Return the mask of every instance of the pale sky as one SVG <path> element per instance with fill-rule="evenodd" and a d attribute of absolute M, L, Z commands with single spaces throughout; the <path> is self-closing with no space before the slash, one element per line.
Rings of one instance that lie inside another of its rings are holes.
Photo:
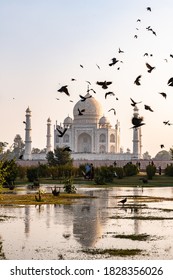
<path fill-rule="evenodd" d="M 173 16 L 173 0 L 106 0 L 48 0 L 0 0 L 0 137 L 0 141 L 6 141 L 11 145 L 16 134 L 20 134 L 23 140 L 25 136 L 24 124 L 26 108 L 29 106 L 32 112 L 32 147 L 43 149 L 46 145 L 46 123 L 49 116 L 52 121 L 52 146 L 53 144 L 53 126 L 56 120 L 61 124 L 67 115 L 73 117 L 73 107 L 79 99 L 79 94 L 85 95 L 87 88 L 86 80 L 91 82 L 91 86 L 97 93 L 92 95 L 102 103 L 106 115 L 114 127 L 117 118 L 120 122 L 121 130 L 121 147 L 132 150 L 132 137 L 131 120 L 133 113 L 133 108 L 130 101 L 130 97 L 136 101 L 143 101 L 138 106 L 140 114 L 146 124 L 142 128 L 142 153 L 148 151 L 153 157 L 161 149 L 159 144 L 164 144 L 166 150 L 173 146 L 173 126 L 164 125 L 163 121 L 169 121 L 173 124 L 173 88 L 167 85 L 169 78 L 173 77 L 173 58 L 169 56 L 173 53 L 173 40 L 172 36 Z M 104 98 L 105 92 L 96 82 L 106 80 L 112 82 L 107 91 L 113 91 L 116 95 Z M 68 85 L 70 97 L 56 91 L 63 85 Z M 113 56 L 121 61 L 110 68 L 109 64 Z M 146 62 L 156 67 L 151 74 L 147 72 Z M 141 74 L 141 86 L 134 85 L 134 80 Z M 144 104 L 149 105 L 154 112 L 144 110 Z M 149 26 L 156 32 L 156 36 L 145 28 Z M 116 111 L 116 116 L 107 110 L 113 107 Z M 167 95 L 166 99 L 158 93 L 164 91 Z M 125 53 L 118 53 L 119 47 Z M 151 12 L 147 11 L 146 7 L 151 7 Z M 100 66 L 100 70 L 96 67 L 96 63 Z M 77 81 L 70 81 L 74 77 Z M 134 38 L 135 34 L 139 38 Z M 143 55 L 148 52 L 148 56 Z"/>

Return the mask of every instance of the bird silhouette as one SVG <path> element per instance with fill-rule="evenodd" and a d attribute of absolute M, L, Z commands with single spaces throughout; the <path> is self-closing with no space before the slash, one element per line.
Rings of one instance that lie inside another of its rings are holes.
<path fill-rule="evenodd" d="M 140 80 L 142 76 L 143 75 L 140 75 L 135 79 L 134 84 L 139 85 L 137 86 L 141 85 Z"/>
<path fill-rule="evenodd" d="M 109 66 L 112 66 L 116 64 L 119 60 L 115 59 L 117 58 L 112 58 L 112 63 L 109 64 Z"/>
<path fill-rule="evenodd" d="M 83 65 L 80 64 L 80 67 L 83 68 L 84 68 Z"/>
<path fill-rule="evenodd" d="M 109 87 L 107 86 L 113 83 L 109 81 L 107 82 L 108 81 L 100 82 L 97 81 L 96 84 L 102 86 L 103 89 L 107 89 Z"/>
<path fill-rule="evenodd" d="M 26 121 L 23 121 L 24 124 L 26 124 Z"/>
<path fill-rule="evenodd" d="M 67 128 L 63 128 L 65 129 L 62 131 L 58 128 L 56 128 L 59 133 L 58 137 L 63 137 L 63 136 L 67 130 Z"/>
<path fill-rule="evenodd" d="M 114 95 L 116 94 L 112 92 L 108 92 L 106 93 L 105 94 L 105 99 L 106 99 L 108 95 L 116 96 Z"/>
<path fill-rule="evenodd" d="M 69 146 L 67 146 L 62 150 L 65 151 L 71 152 L 72 151 Z"/>
<path fill-rule="evenodd" d="M 137 19 L 137 22 L 141 22 L 141 20 L 139 19 Z"/>
<path fill-rule="evenodd" d="M 67 85 L 64 85 L 66 86 L 62 86 L 59 90 L 56 91 L 60 92 L 64 92 L 66 95 L 70 96 L 69 91 L 68 93 Z"/>
<path fill-rule="evenodd" d="M 145 109 L 150 111 L 153 112 L 154 112 L 149 105 L 144 105 L 144 107 Z"/>
<path fill-rule="evenodd" d="M 55 185 L 54 189 L 51 188 L 53 196 L 54 195 L 55 196 L 59 196 L 60 192 L 60 187 L 58 192 Z"/>
<path fill-rule="evenodd" d="M 152 67 L 149 63 L 146 63 L 147 69 L 148 67 L 148 72 L 151 73 L 155 68 L 156 67 Z"/>
<path fill-rule="evenodd" d="M 80 99 L 81 97 L 81 102 L 87 101 L 85 100 L 92 97 L 92 95 L 86 96 L 85 96 L 79 95 Z"/>
<path fill-rule="evenodd" d="M 170 57 L 173 58 L 173 54 L 170 54 Z"/>
<path fill-rule="evenodd" d="M 136 35 L 134 35 L 134 38 L 137 39 L 139 37 Z"/>
<path fill-rule="evenodd" d="M 115 116 L 116 114 L 116 110 L 113 108 L 112 108 L 108 110 L 108 112 L 113 111 Z"/>
<path fill-rule="evenodd" d="M 138 180 L 140 180 L 144 183 L 148 183 L 148 179 L 144 177 L 142 177 Z"/>
<path fill-rule="evenodd" d="M 164 148 L 164 144 L 161 144 L 160 147 L 163 148 Z"/>
<path fill-rule="evenodd" d="M 123 207 L 126 202 L 127 202 L 127 198 L 125 198 L 121 200 L 117 203 L 122 203 Z"/>
<path fill-rule="evenodd" d="M 131 104 L 134 108 L 136 105 L 137 104 L 138 104 L 142 102 L 143 101 L 137 102 L 136 102 L 131 98 L 129 99 L 133 102 Z"/>
<path fill-rule="evenodd" d="M 71 78 L 71 81 L 76 81 L 76 79 L 75 78 Z"/>
<path fill-rule="evenodd" d="M 148 7 L 146 8 L 148 12 L 149 10 L 151 13 L 151 7 Z"/>
<path fill-rule="evenodd" d="M 96 65 L 99 70 L 100 68 L 100 67 L 97 63 Z"/>
<path fill-rule="evenodd" d="M 132 119 L 132 123 L 134 126 L 130 128 L 137 128 L 143 125 L 144 125 L 146 124 L 141 121 L 143 121 L 143 117 L 133 117 Z"/>
<path fill-rule="evenodd" d="M 166 125 L 173 125 L 168 121 L 170 120 L 166 121 L 164 121 L 162 122 Z"/>
<path fill-rule="evenodd" d="M 124 51 L 119 48 L 118 53 L 124 53 Z"/>
<path fill-rule="evenodd" d="M 173 86 L 173 77 L 171 77 L 168 81 L 167 85 L 168 83 L 168 86 Z"/>
<path fill-rule="evenodd" d="M 148 53 L 144 53 L 144 56 L 148 56 Z"/>
<path fill-rule="evenodd" d="M 159 92 L 159 94 L 161 94 L 166 100 L 167 94 L 163 92 Z"/>
<path fill-rule="evenodd" d="M 81 109 L 81 111 L 78 107 L 78 115 L 82 116 L 83 114 L 84 111 L 85 113 L 85 109 Z"/>

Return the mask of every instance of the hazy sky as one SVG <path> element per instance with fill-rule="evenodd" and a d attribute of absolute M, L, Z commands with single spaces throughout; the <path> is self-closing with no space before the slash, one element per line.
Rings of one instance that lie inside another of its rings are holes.
<path fill-rule="evenodd" d="M 163 121 L 169 120 L 173 124 L 173 88 L 167 85 L 168 79 L 173 77 L 173 58 L 169 56 L 173 53 L 173 40 L 172 36 L 173 18 L 173 0 L 167 0 L 106 0 L 46 0 L 0 0 L 0 132 L 0 141 L 5 141 L 12 144 L 16 134 L 20 134 L 24 141 L 25 134 L 23 120 L 25 120 L 25 110 L 29 106 L 32 112 L 32 147 L 44 148 L 46 144 L 46 123 L 49 116 L 52 121 L 52 137 L 55 121 L 62 122 L 67 115 L 73 117 L 73 107 L 79 99 L 79 94 L 85 95 L 87 88 L 87 80 L 91 82 L 91 86 L 97 93 L 92 95 L 103 104 L 105 114 L 113 126 L 118 118 L 121 125 L 121 144 L 125 152 L 128 147 L 132 152 L 132 137 L 131 120 L 134 108 L 130 105 L 130 97 L 137 101 L 143 101 L 138 105 L 140 114 L 146 124 L 142 128 L 143 153 L 147 151 L 153 156 L 161 149 L 159 144 L 164 144 L 167 151 L 173 144 L 173 126 L 164 125 Z M 96 82 L 105 80 L 113 82 L 107 91 L 113 91 L 116 95 L 104 98 L 105 92 Z M 56 91 L 63 85 L 68 85 L 70 97 Z M 109 65 L 113 56 L 122 61 L 111 67 Z M 147 72 L 146 62 L 156 67 L 151 74 Z M 138 75 L 142 75 L 141 80 L 141 86 L 134 85 L 134 81 Z M 149 105 L 154 112 L 144 110 L 144 104 Z M 116 116 L 107 110 L 113 107 L 116 109 Z M 156 32 L 156 36 L 145 28 L 149 26 Z M 167 96 L 166 100 L 159 92 L 165 92 Z M 119 47 L 125 53 L 118 53 Z M 147 6 L 151 7 L 152 11 L 147 11 Z M 70 81 L 74 77 L 77 81 Z M 100 65 L 100 71 L 96 65 Z M 80 64 L 85 67 L 81 69 Z M 142 22 L 137 22 L 138 18 Z M 135 34 L 139 38 L 134 38 Z M 143 55 L 147 52 L 148 56 Z"/>

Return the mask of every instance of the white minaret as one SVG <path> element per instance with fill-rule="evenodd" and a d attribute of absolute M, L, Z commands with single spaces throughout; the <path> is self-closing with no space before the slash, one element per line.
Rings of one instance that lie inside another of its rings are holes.
<path fill-rule="evenodd" d="M 139 128 L 133 128 L 133 159 L 140 159 L 141 157 L 142 140 L 141 127 L 137 127 Z M 137 118 L 139 117 L 139 115 L 137 106 L 134 106 L 134 112 L 133 116 Z"/>
<path fill-rule="evenodd" d="M 31 152 L 31 142 L 32 144 L 31 137 L 31 111 L 28 106 L 27 110 L 26 108 L 26 113 L 25 117 L 26 115 L 25 130 L 25 150 L 23 159 L 26 160 L 30 160 L 32 159 Z"/>
<path fill-rule="evenodd" d="M 50 150 L 51 152 L 51 121 L 49 117 L 47 120 L 47 133 L 46 138 L 47 136 L 46 152 L 47 154 Z"/>
<path fill-rule="evenodd" d="M 116 153 L 120 153 L 120 123 L 117 119 L 117 122 L 115 126 L 115 136 L 116 140 L 115 143 L 116 147 L 115 145 L 115 151 Z"/>

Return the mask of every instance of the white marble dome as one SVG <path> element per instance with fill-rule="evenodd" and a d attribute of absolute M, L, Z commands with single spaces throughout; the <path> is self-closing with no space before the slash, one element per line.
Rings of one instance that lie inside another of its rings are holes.
<path fill-rule="evenodd" d="M 72 118 L 68 116 L 68 118 L 67 116 L 64 120 L 64 124 L 72 124 Z"/>
<path fill-rule="evenodd" d="M 88 98 L 84 101 L 79 100 L 75 105 L 73 109 L 74 120 L 75 124 L 76 122 L 81 123 L 98 123 L 99 121 L 99 120 L 103 114 L 103 109 L 101 103 L 98 101 L 92 96 L 91 98 Z M 79 113 L 78 109 L 80 110 L 84 109 L 83 115 L 79 115 Z M 87 97 L 91 94 L 87 93 L 85 96 L 86 97 Z"/>
<path fill-rule="evenodd" d="M 99 121 L 100 126 L 101 125 L 110 124 L 110 121 L 108 120 L 109 119 L 104 116 L 102 116 Z"/>

